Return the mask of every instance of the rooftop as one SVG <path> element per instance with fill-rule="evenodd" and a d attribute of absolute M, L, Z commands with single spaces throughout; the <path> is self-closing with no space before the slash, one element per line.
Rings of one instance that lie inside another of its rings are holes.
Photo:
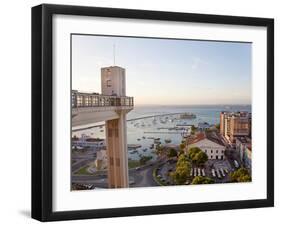
<path fill-rule="evenodd" d="M 207 139 L 211 141 L 220 145 L 224 146 L 224 144 L 221 140 L 220 137 L 218 137 L 216 132 L 201 132 L 203 133 L 198 133 L 198 134 L 192 137 L 187 138 L 187 143 L 189 144 L 193 144 L 205 139 Z"/>

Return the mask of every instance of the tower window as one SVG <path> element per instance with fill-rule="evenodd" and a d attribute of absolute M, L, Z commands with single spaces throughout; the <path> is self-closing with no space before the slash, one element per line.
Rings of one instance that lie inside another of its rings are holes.
<path fill-rule="evenodd" d="M 112 86 L 111 81 L 112 80 L 107 80 L 106 82 L 106 86 L 109 87 L 111 87 Z"/>

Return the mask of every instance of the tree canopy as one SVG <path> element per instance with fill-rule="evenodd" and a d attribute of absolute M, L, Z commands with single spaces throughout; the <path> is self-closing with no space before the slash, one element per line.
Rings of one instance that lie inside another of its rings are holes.
<path fill-rule="evenodd" d="M 189 162 L 184 154 L 181 154 L 178 159 L 176 166 L 176 170 L 172 173 L 171 174 L 172 177 L 177 184 L 185 184 L 185 183 L 189 177 L 190 171 L 191 166 Z"/>
<path fill-rule="evenodd" d="M 200 149 L 201 148 L 195 147 L 193 147 L 189 149 L 188 153 L 188 157 L 192 162 L 193 163 L 197 165 L 201 165 L 205 163 L 208 159 L 208 158 L 207 154 Z"/>
<path fill-rule="evenodd" d="M 164 148 L 161 144 L 157 144 L 156 147 L 156 151 L 157 155 L 162 155 L 164 150 Z"/>
<path fill-rule="evenodd" d="M 251 182 L 251 177 L 248 170 L 244 168 L 239 168 L 239 169 L 235 171 L 230 174 L 231 182 Z"/>
<path fill-rule="evenodd" d="M 195 178 L 193 179 L 191 184 L 210 184 L 214 183 L 214 180 L 208 177 L 199 176 L 195 176 L 197 177 L 193 177 Z"/>
<path fill-rule="evenodd" d="M 139 161 L 140 165 L 145 165 L 147 161 L 151 160 L 152 158 L 152 156 L 142 156 Z"/>
<path fill-rule="evenodd" d="M 186 146 L 185 143 L 181 143 L 179 146 L 180 150 L 183 150 L 185 147 Z"/>
<path fill-rule="evenodd" d="M 167 156 L 171 158 L 177 156 L 177 152 L 174 148 L 170 148 L 168 151 Z"/>

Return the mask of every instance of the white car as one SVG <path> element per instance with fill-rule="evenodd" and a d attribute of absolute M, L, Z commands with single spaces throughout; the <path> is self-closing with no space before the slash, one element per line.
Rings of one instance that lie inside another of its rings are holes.
<path fill-rule="evenodd" d="M 235 160 L 234 159 L 234 164 L 236 168 L 239 168 L 239 163 Z"/>

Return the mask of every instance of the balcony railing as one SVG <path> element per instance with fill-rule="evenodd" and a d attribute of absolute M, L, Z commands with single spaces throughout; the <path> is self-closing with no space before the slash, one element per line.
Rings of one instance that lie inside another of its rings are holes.
<path fill-rule="evenodd" d="M 89 107 L 95 107 L 116 106 L 124 106 L 133 107 L 134 103 L 133 97 L 121 96 L 116 96 L 112 95 L 112 96 L 96 94 L 97 93 L 83 93 L 76 91 L 72 91 L 72 107 L 74 108 Z"/>

